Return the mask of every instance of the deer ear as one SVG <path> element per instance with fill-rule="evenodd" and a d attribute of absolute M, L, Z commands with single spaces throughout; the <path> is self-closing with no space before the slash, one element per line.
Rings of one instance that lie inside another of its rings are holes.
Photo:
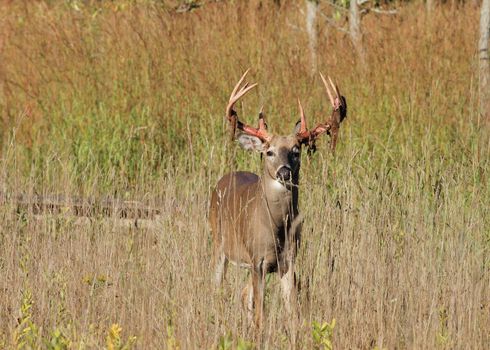
<path fill-rule="evenodd" d="M 259 152 L 264 152 L 265 150 L 265 144 L 262 140 L 257 137 L 243 133 L 237 137 L 237 140 L 241 147 L 246 150 L 251 150 Z"/>

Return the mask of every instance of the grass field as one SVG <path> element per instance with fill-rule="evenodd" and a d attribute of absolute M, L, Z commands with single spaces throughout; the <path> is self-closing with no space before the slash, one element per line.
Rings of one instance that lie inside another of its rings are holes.
<path fill-rule="evenodd" d="M 302 246 L 297 261 L 301 283 L 299 324 L 293 324 L 282 305 L 277 275 L 268 279 L 265 328 L 261 337 L 248 325 L 239 294 L 247 278 L 246 271 L 230 268 L 223 290 L 214 290 L 209 263 L 211 248 L 207 211 L 210 192 L 220 176 L 233 169 L 261 170 L 260 157 L 245 152 L 229 141 L 223 111 L 232 88 L 245 69 L 251 67 L 250 79 L 260 86 L 243 100 L 239 115 L 252 124 L 262 104 L 273 133 L 288 134 L 299 117 L 295 97 L 301 98 L 311 125 L 331 113 L 318 75 L 311 76 L 307 38 L 304 32 L 303 2 L 284 1 L 279 8 L 270 1 L 211 1 L 191 13 L 177 14 L 156 2 L 132 1 L 96 2 L 89 6 L 80 1 L 4 2 L 0 5 L 0 42 L 1 190 L 5 193 L 56 194 L 99 198 L 109 196 L 160 205 L 162 214 L 151 229 L 121 228 L 112 219 L 94 218 L 82 226 L 73 217 L 63 214 L 42 218 L 17 209 L 13 202 L 0 207 L 0 348 L 148 349 L 311 348 L 364 349 L 486 349 L 490 344 L 490 126 L 478 116 L 477 56 L 478 8 L 453 2 L 441 6 L 428 18 L 423 4 L 400 4 L 397 16 L 366 15 L 363 20 L 364 41 L 368 66 L 360 67 L 349 37 L 322 22 L 319 26 L 318 68 L 336 79 L 349 104 L 349 115 L 342 127 L 335 157 L 329 152 L 327 136 L 318 143 L 318 152 L 309 158 L 304 151 L 299 205 L 305 217 Z"/>

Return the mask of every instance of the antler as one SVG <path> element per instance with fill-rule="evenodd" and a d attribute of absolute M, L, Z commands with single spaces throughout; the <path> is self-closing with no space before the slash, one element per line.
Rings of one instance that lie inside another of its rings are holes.
<path fill-rule="evenodd" d="M 259 114 L 259 125 L 257 129 L 253 127 L 245 124 L 238 120 L 238 116 L 236 112 L 233 107 L 238 100 L 246 94 L 258 84 L 256 83 L 251 85 L 247 82 L 242 86 L 241 86 L 245 78 L 249 71 L 248 69 L 242 76 L 238 82 L 235 86 L 230 96 L 228 104 L 226 108 L 226 117 L 230 122 L 232 126 L 231 135 L 232 141 L 235 137 L 236 130 L 237 128 L 247 134 L 257 137 L 265 142 L 270 142 L 271 137 L 268 133 L 264 118 L 262 108 Z"/>
<path fill-rule="evenodd" d="M 336 95 L 334 98 L 330 89 L 324 76 L 320 72 L 320 75 L 333 109 L 330 119 L 323 123 L 318 124 L 314 129 L 308 131 L 306 124 L 306 120 L 302 106 L 298 99 L 301 120 L 300 129 L 297 136 L 300 142 L 313 145 L 317 137 L 326 132 L 331 135 L 331 148 L 333 152 L 336 146 L 340 124 L 347 115 L 347 106 L 345 97 L 341 95 L 338 86 L 333 83 L 330 77 L 328 77 L 329 82 Z"/>

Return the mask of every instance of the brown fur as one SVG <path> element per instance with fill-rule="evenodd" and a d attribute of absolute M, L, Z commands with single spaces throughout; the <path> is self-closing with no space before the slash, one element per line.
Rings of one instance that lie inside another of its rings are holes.
<path fill-rule="evenodd" d="M 259 326 L 262 320 L 265 273 L 277 271 L 283 280 L 283 290 L 288 310 L 296 297 L 294 270 L 294 260 L 300 239 L 301 225 L 297 222 L 301 220 L 298 210 L 298 188 L 300 161 L 299 154 L 296 159 L 292 154 L 292 149 L 301 147 L 294 134 L 290 136 L 274 136 L 265 149 L 274 151 L 275 157 L 265 155 L 264 170 L 261 177 L 249 172 L 234 172 L 226 175 L 221 178 L 212 194 L 210 208 L 210 222 L 214 243 L 214 257 L 217 270 L 217 280 L 221 284 L 227 262 L 231 261 L 252 271 L 251 283 L 253 292 L 253 303 L 247 302 L 250 308 L 255 308 L 255 321 Z M 293 172 L 289 184 L 280 184 L 275 178 L 276 170 L 285 165 L 289 166 Z M 250 285 L 244 289 L 244 300 L 250 292 Z"/>

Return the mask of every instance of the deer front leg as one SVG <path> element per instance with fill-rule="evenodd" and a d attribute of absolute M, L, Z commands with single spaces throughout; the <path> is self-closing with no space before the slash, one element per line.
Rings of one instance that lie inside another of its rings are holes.
<path fill-rule="evenodd" d="M 225 256 L 223 252 L 216 258 L 215 271 L 215 282 L 217 286 L 221 286 L 223 282 L 227 267 L 228 261 Z"/>
<path fill-rule="evenodd" d="M 263 318 L 264 300 L 265 276 L 266 272 L 263 265 L 263 259 L 257 267 L 252 270 L 252 278 L 253 296 L 253 300 L 255 315 L 255 324 L 258 329 L 261 329 L 262 325 Z"/>
<path fill-rule="evenodd" d="M 298 213 L 292 222 L 290 229 L 289 229 L 287 238 L 288 244 L 286 248 L 286 253 L 284 259 L 285 261 L 286 273 L 281 272 L 281 286 L 283 299 L 286 309 L 290 314 L 296 310 L 297 302 L 297 280 L 295 272 L 295 260 L 300 241 L 303 218 L 303 214 Z"/>
<path fill-rule="evenodd" d="M 282 295 L 285 306 L 288 313 L 290 314 L 296 310 L 297 298 L 297 291 L 296 276 L 294 270 L 294 264 L 290 263 L 288 270 L 281 278 L 281 283 Z"/>
<path fill-rule="evenodd" d="M 291 262 L 287 271 L 284 275 L 281 276 L 281 286 L 283 299 L 289 318 L 288 326 L 291 337 L 290 338 L 290 343 L 292 348 L 296 348 L 296 338 L 298 334 L 298 321 L 299 319 L 297 293 L 297 286 L 296 275 L 294 269 L 294 264 L 295 263 Z"/>
<path fill-rule="evenodd" d="M 217 248 L 216 246 L 213 256 L 212 261 L 212 265 L 214 265 L 215 272 L 214 277 L 215 284 L 218 286 L 221 286 L 223 282 L 225 276 L 228 263 L 228 260 L 225 255 L 223 247 L 223 243 L 221 243 Z"/>
<path fill-rule="evenodd" d="M 247 313 L 247 318 L 250 323 L 253 321 L 254 301 L 253 284 L 252 279 L 251 277 L 249 281 L 242 291 L 241 300 L 242 298 L 242 305 L 244 309 Z"/>

